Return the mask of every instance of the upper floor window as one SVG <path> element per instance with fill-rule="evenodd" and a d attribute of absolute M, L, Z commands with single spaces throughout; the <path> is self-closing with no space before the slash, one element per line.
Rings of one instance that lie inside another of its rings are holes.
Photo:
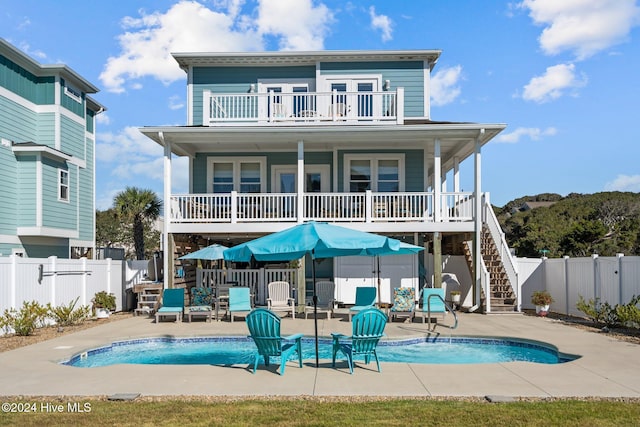
<path fill-rule="evenodd" d="M 404 155 L 400 154 L 391 154 L 351 155 L 345 155 L 345 187 L 350 192 L 363 192 L 367 190 L 379 192 L 395 192 L 404 191 Z"/>
<path fill-rule="evenodd" d="M 82 102 L 82 98 L 81 91 L 76 88 L 72 86 L 67 82 L 65 80 L 64 85 L 64 93 L 76 101 L 80 103 Z"/>
<path fill-rule="evenodd" d="M 237 191 L 241 193 L 260 193 L 265 191 L 266 183 L 266 160 L 262 157 L 230 158 L 225 157 L 209 158 L 208 177 L 208 186 L 207 191 L 215 193 L 229 193 L 232 191 Z"/>
<path fill-rule="evenodd" d="M 65 170 L 59 169 L 59 200 L 65 201 L 69 201 L 69 172 Z"/>

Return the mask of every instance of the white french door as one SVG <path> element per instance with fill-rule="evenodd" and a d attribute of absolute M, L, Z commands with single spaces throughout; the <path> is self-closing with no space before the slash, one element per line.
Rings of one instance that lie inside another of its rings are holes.
<path fill-rule="evenodd" d="M 329 165 L 305 165 L 304 192 L 308 193 L 317 192 L 329 192 L 329 179 L 330 169 Z M 275 185 L 275 192 L 280 193 L 293 193 L 297 192 L 297 170 L 295 166 L 274 166 L 272 178 Z"/>
<path fill-rule="evenodd" d="M 348 119 L 365 119 L 369 117 L 379 116 L 381 107 L 373 93 L 378 91 L 378 79 L 374 78 L 354 78 L 344 79 L 326 79 L 329 86 L 329 91 L 336 92 L 336 95 L 331 97 L 329 112 L 333 114 L 334 110 L 338 116 L 344 116 Z"/>

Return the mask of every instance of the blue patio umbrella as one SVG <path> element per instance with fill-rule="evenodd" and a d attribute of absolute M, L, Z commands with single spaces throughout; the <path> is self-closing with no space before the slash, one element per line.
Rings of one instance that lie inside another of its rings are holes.
<path fill-rule="evenodd" d="M 219 260 L 223 259 L 223 254 L 227 247 L 222 245 L 216 244 L 211 245 L 191 253 L 185 255 L 178 258 L 179 259 L 190 259 L 213 260 Z"/>
<path fill-rule="evenodd" d="M 317 299 L 315 284 L 316 280 L 315 267 L 315 260 L 319 258 L 329 258 L 343 256 L 365 256 L 388 255 L 398 252 L 402 246 L 400 241 L 388 237 L 347 228 L 326 223 L 308 222 L 247 242 L 224 251 L 224 257 L 225 261 L 248 262 L 253 258 L 258 261 L 289 261 L 301 258 L 309 253 L 313 261 L 312 268 L 314 314 L 315 329 L 316 367 L 319 363 L 318 354 Z"/>

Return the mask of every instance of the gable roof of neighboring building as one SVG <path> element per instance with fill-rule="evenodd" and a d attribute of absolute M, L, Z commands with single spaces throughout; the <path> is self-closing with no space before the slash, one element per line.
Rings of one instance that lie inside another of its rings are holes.
<path fill-rule="evenodd" d="M 73 84 L 79 87 L 84 93 L 98 93 L 99 89 L 68 66 L 61 64 L 41 64 L 36 61 L 0 37 L 0 54 L 6 57 L 21 67 L 38 77 L 47 76 L 57 74 L 68 80 Z"/>

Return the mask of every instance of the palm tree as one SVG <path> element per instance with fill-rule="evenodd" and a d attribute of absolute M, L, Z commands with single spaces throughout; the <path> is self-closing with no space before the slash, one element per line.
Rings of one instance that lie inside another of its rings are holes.
<path fill-rule="evenodd" d="M 141 260 L 145 259 L 144 237 L 144 225 L 145 221 L 153 221 L 158 218 L 161 210 L 162 202 L 153 191 L 140 189 L 133 187 L 127 187 L 125 190 L 117 194 L 114 199 L 114 204 L 118 217 L 123 221 L 127 223 L 132 224 L 134 244 L 137 259 Z"/>

